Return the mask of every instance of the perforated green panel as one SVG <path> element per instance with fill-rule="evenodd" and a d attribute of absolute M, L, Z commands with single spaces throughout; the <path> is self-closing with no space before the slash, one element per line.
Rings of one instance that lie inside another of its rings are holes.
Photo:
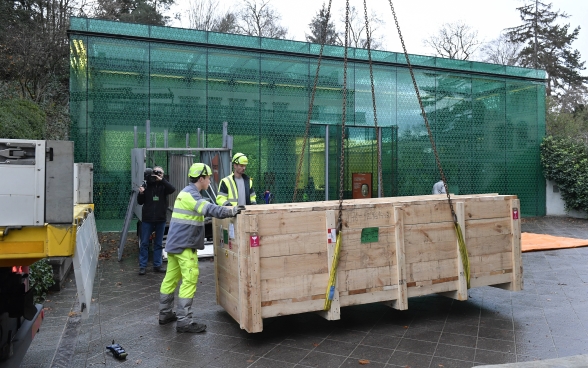
<path fill-rule="evenodd" d="M 253 178 L 260 203 L 266 190 L 273 192 L 275 202 L 290 202 L 292 198 L 319 49 L 317 45 L 298 42 L 76 18 L 72 18 L 70 33 L 71 49 L 71 102 L 72 136 L 75 141 L 76 162 L 94 162 L 96 212 L 101 230 L 120 230 L 130 191 L 130 151 L 134 144 L 134 126 L 138 127 L 140 148 L 145 146 L 145 121 L 150 120 L 153 146 L 163 147 L 164 129 L 168 130 L 169 147 L 186 147 L 186 133 L 190 134 L 189 146 L 196 147 L 196 130 L 206 131 L 204 142 L 207 147 L 220 147 L 222 143 L 222 122 L 229 122 L 229 132 L 234 138 L 233 152 L 246 152 L 250 162 L 247 171 Z M 483 193 L 517 194 L 521 200 L 521 211 L 524 216 L 545 215 L 545 186 L 539 163 L 539 143 L 545 132 L 543 71 L 412 55 L 411 59 L 439 155 L 452 192 L 458 194 Z M 382 165 L 385 196 L 429 194 L 439 175 L 404 55 L 374 50 L 374 78 L 378 123 L 382 133 Z M 343 47 L 327 46 L 322 62 L 296 201 L 334 199 L 339 198 L 339 173 L 341 146 Z M 351 198 L 351 173 L 370 171 L 373 175 L 373 196 L 377 196 L 377 159 L 370 78 L 366 50 L 350 50 L 349 55 L 344 197 Z"/>

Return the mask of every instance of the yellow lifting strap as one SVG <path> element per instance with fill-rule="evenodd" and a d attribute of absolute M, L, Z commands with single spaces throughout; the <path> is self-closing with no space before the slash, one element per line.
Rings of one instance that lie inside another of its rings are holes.
<path fill-rule="evenodd" d="M 341 240 L 341 232 L 337 232 L 336 243 L 334 253 L 334 257 L 329 277 L 329 281 L 325 297 L 324 311 L 328 311 L 330 309 L 332 300 L 334 296 L 336 279 L 338 263 L 339 259 Z"/>

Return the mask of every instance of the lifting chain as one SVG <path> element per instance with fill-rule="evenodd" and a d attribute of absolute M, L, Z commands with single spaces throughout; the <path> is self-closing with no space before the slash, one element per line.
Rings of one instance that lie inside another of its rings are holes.
<path fill-rule="evenodd" d="M 321 40 L 321 44 L 313 86 L 311 91 L 311 95 L 307 117 L 301 153 L 298 165 L 293 196 L 292 202 L 296 201 L 298 186 L 302 169 L 302 165 L 304 160 L 304 156 L 310 130 L 310 122 L 312 115 L 319 74 L 326 38 L 330 16 L 332 0 L 329 1 L 326 18 L 322 31 Z"/>
<path fill-rule="evenodd" d="M 340 173 L 339 182 L 339 200 L 338 221 L 337 225 L 338 233 L 340 233 L 342 229 L 343 196 L 344 188 L 344 173 L 345 151 L 345 138 L 346 140 L 345 131 L 346 118 L 347 96 L 347 74 L 349 35 L 349 12 L 350 14 L 349 0 L 346 0 L 345 30 L 344 45 L 344 59 L 343 82 L 343 99 L 342 112 L 341 135 Z"/>
<path fill-rule="evenodd" d="M 380 134 L 380 130 L 378 126 L 375 91 L 374 83 L 372 59 L 371 50 L 371 37 L 369 25 L 367 7 L 366 0 L 363 0 L 364 10 L 365 23 L 367 46 L 369 66 L 371 89 L 373 110 L 374 116 L 374 125 L 376 136 L 377 163 L 378 185 L 378 197 L 384 196 L 383 178 L 382 171 L 382 166 Z"/>
<path fill-rule="evenodd" d="M 402 47 L 417 97 L 423 118 L 427 129 L 428 135 L 440 175 L 443 182 L 454 225 L 459 246 L 459 249 L 467 282 L 467 288 L 470 289 L 470 275 L 469 260 L 461 226 L 460 226 L 454 209 L 447 183 L 441 164 L 426 113 L 422 101 L 416 81 L 412 66 L 410 62 L 409 58 L 401 32 L 395 11 L 391 0 L 389 2 Z"/>
<path fill-rule="evenodd" d="M 421 111 L 427 130 L 429 138 L 435 158 L 437 167 L 444 185 L 451 212 L 454 222 L 457 222 L 457 218 L 453 206 L 448 188 L 446 179 L 441 164 L 428 120 L 416 81 L 412 66 L 410 62 L 409 58 L 401 32 L 395 11 L 391 0 L 388 1 L 390 5 L 398 33 L 410 74 L 417 97 Z"/>

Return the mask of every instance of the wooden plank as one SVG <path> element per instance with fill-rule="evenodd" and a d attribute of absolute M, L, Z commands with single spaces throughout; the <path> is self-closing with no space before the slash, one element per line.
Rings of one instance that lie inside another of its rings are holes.
<path fill-rule="evenodd" d="M 479 287 L 488 286 L 501 285 L 506 283 L 510 283 L 512 279 L 512 273 L 495 274 L 486 273 L 482 274 L 473 275 L 471 279 L 471 287 Z"/>
<path fill-rule="evenodd" d="M 262 317 L 265 318 L 286 315 L 296 314 L 308 312 L 314 312 L 321 311 L 324 305 L 324 294 L 322 299 L 318 299 L 310 300 L 299 302 L 286 302 L 278 304 L 274 304 L 267 306 L 262 307 Z"/>
<path fill-rule="evenodd" d="M 366 304 L 370 303 L 383 302 L 388 305 L 394 301 L 394 299 L 390 299 L 398 296 L 398 288 L 399 287 L 395 286 L 390 289 L 377 291 L 370 291 L 365 293 L 346 295 L 340 295 L 340 303 L 342 307 L 347 306 Z"/>
<path fill-rule="evenodd" d="M 405 215 L 404 216 L 404 225 L 411 225 L 427 223 L 444 222 L 451 222 L 452 220 L 449 205 L 446 200 L 433 203 L 425 203 L 418 205 L 406 205 L 404 208 Z"/>
<path fill-rule="evenodd" d="M 511 215 L 512 251 L 512 258 L 513 276 L 512 283 L 509 290 L 515 291 L 519 291 L 523 289 L 523 269 L 521 243 L 520 206 L 520 202 L 517 198 L 510 201 L 510 206 L 509 211 Z M 517 216 L 514 215 L 516 210 Z"/>
<path fill-rule="evenodd" d="M 451 281 L 440 283 L 432 283 L 430 280 L 429 283 L 424 283 L 418 284 L 414 286 L 409 286 L 407 290 L 408 294 L 408 297 L 413 297 L 431 294 L 436 293 L 442 293 L 454 290 L 455 286 L 455 281 Z"/>
<path fill-rule="evenodd" d="M 457 260 L 455 257 L 452 259 L 448 259 L 435 261 L 412 263 L 407 264 L 407 283 L 414 282 L 418 282 L 430 280 L 443 279 L 449 277 L 457 277 Z"/>
<path fill-rule="evenodd" d="M 213 248 L 214 260 L 218 259 L 219 254 L 218 253 L 218 248 L 220 244 L 220 237 L 219 233 L 220 221 L 219 219 L 213 218 L 212 226 L 213 232 Z M 219 277 L 218 263 L 214 262 L 215 267 L 214 271 L 215 277 L 217 283 L 216 292 L 216 303 L 221 305 L 218 283 Z"/>
<path fill-rule="evenodd" d="M 219 291 L 219 302 L 218 304 L 222 306 L 236 322 L 240 323 L 239 319 L 240 315 L 238 299 L 225 290 L 216 286 Z"/>
<path fill-rule="evenodd" d="M 250 327 L 247 332 L 261 332 L 263 328 L 261 309 L 261 279 L 260 246 L 264 246 L 260 242 L 259 246 L 251 246 L 252 238 L 258 236 L 258 216 L 246 216 L 245 221 L 249 220 L 249 228 L 250 232 L 245 233 L 246 237 L 249 237 L 249 265 L 250 269 L 249 276 L 249 283 L 248 287 L 251 308 Z"/>
<path fill-rule="evenodd" d="M 512 234 L 504 234 L 500 235 L 492 236 L 473 238 L 466 238 L 467 244 L 468 253 L 471 257 L 488 255 L 497 253 L 510 252 L 512 248 L 511 237 L 512 239 Z"/>
<path fill-rule="evenodd" d="M 472 274 L 484 273 L 487 272 L 504 270 L 513 268 L 512 261 L 512 252 L 504 252 L 495 254 L 482 256 L 470 257 L 470 269 Z"/>
<path fill-rule="evenodd" d="M 505 200 L 504 198 L 496 197 L 492 197 L 488 198 L 484 198 L 476 201 L 465 201 L 465 216 L 466 220 L 501 218 L 509 212 L 510 200 Z"/>
<path fill-rule="evenodd" d="M 408 299 L 406 273 L 406 262 L 405 249 L 406 249 L 404 232 L 405 226 L 404 220 L 405 218 L 405 210 L 401 207 L 397 206 L 394 208 L 395 220 L 395 235 L 396 271 L 396 278 L 398 287 L 396 300 L 389 304 L 392 307 L 399 310 L 406 310 L 408 307 Z"/>
<path fill-rule="evenodd" d="M 219 275 L 217 279 L 217 286 L 219 286 L 225 290 L 232 295 L 237 300 L 239 296 L 239 280 L 237 276 L 233 275 L 225 268 L 219 265 L 218 264 L 219 270 Z"/>
<path fill-rule="evenodd" d="M 386 266 L 381 267 L 340 271 L 339 276 L 339 290 L 342 291 L 371 288 L 383 286 L 397 285 L 397 275 L 396 266 Z"/>
<path fill-rule="evenodd" d="M 238 279 L 239 277 L 239 258 L 238 253 L 225 249 L 219 247 L 215 247 L 215 265 L 223 267 L 223 272 L 227 272 L 229 275 L 233 276 Z"/>
<path fill-rule="evenodd" d="M 302 275 L 273 279 L 261 280 L 261 286 L 262 304 L 265 302 L 277 300 L 303 297 L 320 294 L 325 294 L 329 277 L 328 273 L 322 273 L 324 274 Z"/>
<path fill-rule="evenodd" d="M 317 253 L 324 250 L 324 246 L 323 241 L 325 236 L 324 229 L 319 232 L 291 234 L 265 235 L 260 235 L 260 242 L 267 246 L 260 247 L 260 258 L 276 257 L 290 255 Z"/>
<path fill-rule="evenodd" d="M 405 225 L 404 230 L 404 235 L 406 258 L 406 263 L 425 262 L 436 260 L 455 258 L 455 245 L 456 237 L 454 228 L 452 222 L 444 222 L 442 223 L 436 223 L 413 225 Z"/>
<path fill-rule="evenodd" d="M 510 217 L 503 217 L 501 218 L 488 219 L 472 220 L 466 220 L 467 227 L 465 233 L 466 239 L 472 238 L 494 236 L 498 235 L 511 234 L 511 228 Z"/>
<path fill-rule="evenodd" d="M 361 208 L 345 209 L 342 217 L 343 219 L 344 229 L 361 229 L 369 227 L 393 226 L 393 209 L 390 207 L 368 207 L 366 208 Z"/>
<path fill-rule="evenodd" d="M 383 226 L 378 228 L 378 242 L 366 243 L 361 243 L 361 236 L 363 229 L 343 229 L 342 234 L 342 242 L 341 247 L 346 250 L 350 250 L 382 247 L 386 248 L 389 246 L 388 243 L 394 243 L 394 226 Z"/>
<path fill-rule="evenodd" d="M 455 288 L 456 289 L 442 294 L 453 299 L 462 301 L 468 299 L 467 286 L 467 277 L 464 266 L 464 260 L 461 255 L 460 246 L 459 241 L 456 240 L 454 247 L 456 253 L 457 263 L 457 278 Z M 465 209 L 464 202 L 455 202 L 455 212 L 458 223 L 461 227 L 462 237 L 465 230 Z M 467 250 L 467 244 L 464 239 L 465 246 Z"/>
<path fill-rule="evenodd" d="M 238 235 L 236 234 L 238 246 L 239 262 L 239 309 L 240 317 L 239 319 L 240 327 L 248 331 L 251 327 L 252 323 L 250 318 L 251 314 L 251 305 L 249 297 L 249 277 L 250 279 L 249 270 L 249 244 L 245 243 L 250 239 L 244 239 L 246 238 L 240 230 Z M 244 216 L 237 216 L 237 229 L 240 229 L 245 226 Z"/>
<path fill-rule="evenodd" d="M 317 211 L 311 211 L 307 212 L 283 212 L 268 214 L 262 214 L 258 215 L 258 232 L 264 236 L 275 235 L 293 234 L 300 233 L 303 228 L 304 233 L 320 232 L 324 231 L 325 213 Z"/>
<path fill-rule="evenodd" d="M 393 241 L 388 247 L 388 243 L 379 242 L 379 243 L 364 244 L 365 248 L 348 249 L 341 251 L 339 270 L 344 271 L 358 269 L 383 267 L 390 265 L 395 265 L 395 253 L 391 250 L 394 245 Z"/>
<path fill-rule="evenodd" d="M 329 237 L 327 235 L 329 231 L 334 232 L 337 226 L 337 223 L 335 217 L 335 211 L 329 210 L 325 212 L 325 236 L 324 241 L 327 251 L 328 268 L 327 281 L 324 285 L 325 295 L 325 300 L 328 290 L 329 280 L 335 257 L 336 241 L 333 236 Z M 319 315 L 328 320 L 340 320 L 340 312 L 339 281 L 340 265 L 335 270 L 335 280 L 333 298 L 332 298 L 330 307 L 327 311 L 323 310 L 318 312 Z"/>
<path fill-rule="evenodd" d="M 327 253 L 325 249 L 323 252 L 299 255 L 277 257 L 263 258 L 260 259 L 261 267 L 261 280 L 295 276 L 305 274 L 307 275 L 314 274 L 328 273 L 328 266 Z"/>

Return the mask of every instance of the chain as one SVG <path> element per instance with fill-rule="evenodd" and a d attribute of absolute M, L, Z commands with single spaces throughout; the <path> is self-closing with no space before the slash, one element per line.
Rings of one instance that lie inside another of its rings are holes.
<path fill-rule="evenodd" d="M 398 33 L 405 57 L 416 93 L 420 107 L 425 123 L 428 132 L 428 136 L 434 153 L 437 166 L 444 185 L 447 198 L 450 208 L 454 223 L 457 223 L 457 217 L 455 213 L 448 188 L 446 179 L 441 164 L 428 120 L 422 101 L 411 64 L 409 58 L 401 32 L 393 5 L 392 0 L 388 0 L 390 5 Z"/>
<path fill-rule="evenodd" d="M 383 196 L 384 192 L 382 173 L 381 144 L 380 146 L 380 132 L 378 126 L 377 115 L 376 102 L 374 82 L 371 49 L 371 38 L 370 34 L 368 16 L 366 0 L 364 0 L 363 3 L 364 7 L 365 25 L 367 42 L 367 46 L 369 65 L 370 78 L 372 98 L 373 109 L 374 117 L 374 125 L 376 133 L 377 155 L 378 194 Z"/>
<path fill-rule="evenodd" d="M 332 0 L 329 1 L 325 22 L 323 26 L 321 38 L 321 45 L 317 65 L 313 86 L 311 93 L 311 95 L 306 123 L 301 153 L 298 165 L 292 202 L 296 201 L 298 186 L 302 169 L 302 165 L 304 160 L 304 156 L 310 130 L 310 122 L 312 115 L 315 96 L 318 82 L 319 74 L 326 38 L 330 16 Z"/>
<path fill-rule="evenodd" d="M 338 227 L 338 232 L 341 232 L 342 228 L 343 197 L 344 187 L 344 171 L 345 149 L 345 143 L 346 139 L 345 134 L 346 112 L 347 96 L 347 75 L 348 53 L 349 22 L 349 12 L 350 14 L 349 0 L 346 0 L 346 17 L 345 21 L 344 54 L 343 86 L 343 100 L 342 113 L 341 136 L 341 153 L 340 157 L 339 198 Z"/>

